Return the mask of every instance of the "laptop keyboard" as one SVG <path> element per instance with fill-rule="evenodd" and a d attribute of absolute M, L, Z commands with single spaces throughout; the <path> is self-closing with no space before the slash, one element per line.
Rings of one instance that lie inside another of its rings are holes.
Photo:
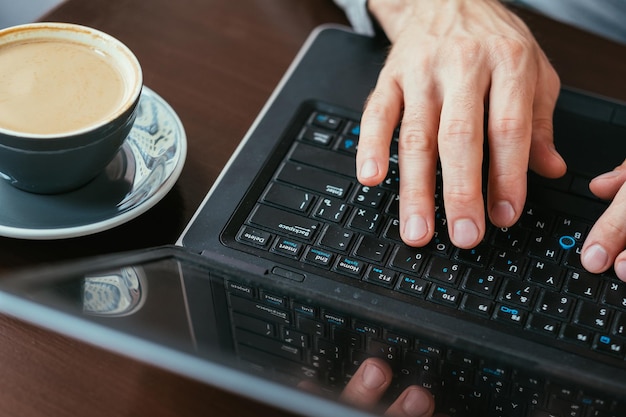
<path fill-rule="evenodd" d="M 439 175 L 436 192 L 436 233 L 432 241 L 423 248 L 413 248 L 402 243 L 399 232 L 399 175 L 396 136 L 392 142 L 388 176 L 378 187 L 367 187 L 357 183 L 355 169 L 360 115 L 326 105 L 318 105 L 296 118 L 283 143 L 289 143 L 279 160 L 270 165 L 262 180 L 269 179 L 266 187 L 248 200 L 239 210 L 223 237 L 225 242 L 253 253 L 263 252 L 281 264 L 294 266 L 289 278 L 303 280 L 308 272 L 394 294 L 405 300 L 435 304 L 461 317 L 489 320 L 514 332 L 524 332 L 534 339 L 578 352 L 583 348 L 593 357 L 602 357 L 623 367 L 626 347 L 626 283 L 619 281 L 611 271 L 603 275 L 588 274 L 578 261 L 581 246 L 594 220 L 606 207 L 587 190 L 588 179 L 570 174 L 561 179 L 548 181 L 530 174 L 528 202 L 519 222 L 510 228 L 488 227 L 485 239 L 477 248 L 466 250 L 455 248 L 448 238 Z"/>

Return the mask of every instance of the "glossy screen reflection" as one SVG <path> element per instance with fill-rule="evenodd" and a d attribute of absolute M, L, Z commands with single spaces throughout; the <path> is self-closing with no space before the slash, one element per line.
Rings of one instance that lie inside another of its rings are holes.
<path fill-rule="evenodd" d="M 350 373 L 345 367 L 342 347 L 319 341 L 317 336 L 327 336 L 311 319 L 311 314 L 318 315 L 321 309 L 305 298 L 295 296 L 271 285 L 262 288 L 245 279 L 232 279 L 213 272 L 199 263 L 183 261 L 176 257 L 166 256 L 130 264 L 99 267 L 83 266 L 53 272 L 54 277 L 34 283 L 23 289 L 31 300 L 90 322 L 199 357 L 204 361 L 225 366 L 234 371 L 297 389 L 299 394 L 311 395 L 299 386 L 319 387 L 314 394 L 325 399 L 337 397 Z M 260 384 L 251 379 L 252 383 L 264 390 L 272 390 L 272 384 Z M 126 348 L 121 338 L 120 345 L 114 349 L 123 353 Z M 346 315 L 334 314 L 334 321 Z"/>

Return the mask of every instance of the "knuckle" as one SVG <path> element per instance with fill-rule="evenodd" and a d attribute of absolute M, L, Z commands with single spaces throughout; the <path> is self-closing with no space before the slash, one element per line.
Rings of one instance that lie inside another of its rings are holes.
<path fill-rule="evenodd" d="M 472 64 L 476 62 L 476 57 L 480 55 L 483 51 L 483 47 L 482 43 L 478 40 L 474 39 L 462 38 L 464 39 L 457 39 L 449 44 L 448 48 L 449 53 L 458 61 L 463 63 Z"/>
<path fill-rule="evenodd" d="M 489 136 L 492 137 L 508 141 L 520 141 L 530 137 L 531 127 L 523 120 L 519 118 L 501 118 L 489 121 Z"/>
<path fill-rule="evenodd" d="M 440 126 L 440 137 L 443 141 L 466 142 L 473 142 L 476 137 L 476 128 L 469 120 L 463 119 L 449 119 L 442 122 Z"/>
<path fill-rule="evenodd" d="M 498 37 L 493 37 L 488 40 L 489 50 L 490 55 L 494 58 L 495 62 L 504 63 L 509 63 L 513 65 L 519 64 L 528 56 L 530 52 L 534 50 L 533 46 L 529 41 L 522 37 L 506 37 L 496 36 Z"/>

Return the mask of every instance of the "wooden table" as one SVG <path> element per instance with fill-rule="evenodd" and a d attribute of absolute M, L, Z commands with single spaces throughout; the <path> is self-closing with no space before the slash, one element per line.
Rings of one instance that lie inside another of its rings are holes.
<path fill-rule="evenodd" d="M 169 102 L 181 118 L 187 133 L 189 150 L 185 167 L 177 184 L 162 201 L 142 216 L 112 230 L 91 236 L 57 241 L 34 241 L 0 238 L 0 272 L 8 272 L 17 268 L 86 256 L 174 243 L 305 39 L 314 26 L 330 22 L 347 23 L 342 12 L 329 0 L 69 0 L 42 19 L 84 24 L 103 30 L 122 40 L 136 53 L 144 69 L 145 83 Z M 180 416 L 217 415 L 224 416 L 285 415 L 240 398 L 143 364 L 51 333 L 0 315 L 0 416 Z M 530 13 L 519 12 L 533 30 L 565 84 L 626 100 L 626 47 L 613 43 Z"/>

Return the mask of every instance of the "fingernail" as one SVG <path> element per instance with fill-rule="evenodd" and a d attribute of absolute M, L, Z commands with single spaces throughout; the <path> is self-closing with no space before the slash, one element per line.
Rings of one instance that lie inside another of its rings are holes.
<path fill-rule="evenodd" d="M 453 238 L 456 245 L 463 248 L 467 248 L 473 246 L 478 239 L 479 233 L 478 227 L 472 220 L 468 219 L 461 219 L 454 222 L 453 231 Z"/>
<path fill-rule="evenodd" d="M 431 399 L 428 394 L 419 389 L 410 389 L 407 393 L 403 400 L 402 404 L 402 408 L 407 415 L 419 417 L 425 415 L 430 411 L 431 405 Z"/>
<path fill-rule="evenodd" d="M 369 159 L 365 161 L 361 167 L 360 174 L 360 178 L 365 179 L 375 177 L 378 173 L 378 167 L 376 162 L 372 159 Z"/>
<path fill-rule="evenodd" d="M 411 215 L 408 219 L 404 227 L 404 236 L 407 240 L 412 241 L 416 241 L 421 239 L 427 234 L 428 230 L 428 226 L 426 220 L 422 216 L 416 215 Z"/>
<path fill-rule="evenodd" d="M 376 366 L 368 364 L 363 371 L 362 378 L 364 386 L 369 389 L 377 389 L 381 387 L 385 382 L 386 378 L 384 373 Z"/>
<path fill-rule="evenodd" d="M 619 279 L 626 282 L 626 261 L 619 261 L 615 266 L 615 272 Z"/>
<path fill-rule="evenodd" d="M 608 253 L 602 246 L 598 244 L 594 244 L 588 248 L 584 253 L 582 259 L 582 263 L 585 268 L 591 272 L 600 272 L 606 269 L 606 265 L 608 261 Z"/>
<path fill-rule="evenodd" d="M 492 210 L 492 217 L 502 225 L 512 225 L 515 217 L 515 212 L 511 204 L 507 201 L 499 201 L 493 205 Z"/>

